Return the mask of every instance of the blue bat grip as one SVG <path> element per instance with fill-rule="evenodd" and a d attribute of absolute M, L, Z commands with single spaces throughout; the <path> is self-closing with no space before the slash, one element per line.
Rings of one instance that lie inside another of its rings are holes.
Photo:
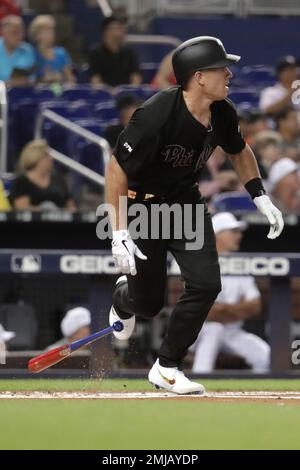
<path fill-rule="evenodd" d="M 69 344 L 69 347 L 72 353 L 78 349 L 91 343 L 102 337 L 106 336 L 114 331 L 118 331 L 118 332 L 122 331 L 124 327 L 122 322 L 118 321 L 113 324 L 113 325 L 98 332 L 92 334 L 80 340 L 73 342 Z"/>

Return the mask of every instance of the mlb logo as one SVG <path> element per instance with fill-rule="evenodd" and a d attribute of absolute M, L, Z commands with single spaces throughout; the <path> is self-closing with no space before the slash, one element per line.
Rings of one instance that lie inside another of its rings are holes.
<path fill-rule="evenodd" d="M 11 261 L 11 269 L 13 272 L 22 273 L 36 273 L 41 272 L 42 265 L 41 262 L 41 257 L 38 255 L 22 255 L 24 256 L 17 255 L 13 255 Z"/>

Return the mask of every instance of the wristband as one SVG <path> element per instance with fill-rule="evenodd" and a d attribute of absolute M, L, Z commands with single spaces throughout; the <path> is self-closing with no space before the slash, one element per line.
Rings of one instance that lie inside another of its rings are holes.
<path fill-rule="evenodd" d="M 247 182 L 245 185 L 246 190 L 248 191 L 252 199 L 266 194 L 261 178 L 257 177 L 256 177 Z"/>

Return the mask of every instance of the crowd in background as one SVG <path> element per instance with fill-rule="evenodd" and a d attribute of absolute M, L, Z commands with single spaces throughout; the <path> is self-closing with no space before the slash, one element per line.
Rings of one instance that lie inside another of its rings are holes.
<path fill-rule="evenodd" d="M 262 90 L 258 109 L 237 107 L 243 135 L 255 153 L 265 185 L 276 202 L 285 214 L 300 214 L 300 182 L 298 169 L 300 158 L 300 106 L 293 98 L 295 91 L 292 85 L 298 77 L 298 63 L 294 57 L 288 56 L 281 59 L 277 65 L 277 81 L 275 85 Z M 53 85 L 72 84 L 76 83 L 76 75 L 69 52 L 56 44 L 56 26 L 54 17 L 50 15 L 39 15 L 34 18 L 26 31 L 22 18 L 14 8 L 13 3 L 7 2 L 13 9 L 6 9 L 9 14 L 3 17 L 1 22 L 0 55 L 0 79 L 6 81 L 8 87 L 22 87 L 36 84 Z M 16 209 L 43 209 L 56 207 L 74 211 L 76 204 L 57 176 L 45 142 L 33 142 L 28 144 L 21 154 L 16 177 L 12 185 L 9 201 L 5 198 L 3 187 L 0 187 L 0 206 L 3 210 Z M 90 52 L 88 61 L 90 84 L 95 87 L 104 86 L 112 88 L 122 84 L 141 85 L 142 77 L 139 61 L 133 48 L 126 44 L 126 22 L 113 16 L 105 19 L 102 25 L 102 36 L 97 44 Z M 221 193 L 244 190 L 221 149 L 217 149 L 208 164 L 199 182 L 199 188 L 208 201 L 213 211 L 215 196 Z M 141 103 L 137 96 L 127 95 L 115 102 L 119 113 L 119 123 L 108 127 L 104 135 L 113 150 L 119 134 L 128 122 L 135 110 Z M 162 61 L 151 84 L 159 90 L 175 84 L 170 52 Z M 30 157 L 23 157 L 31 153 Z"/>

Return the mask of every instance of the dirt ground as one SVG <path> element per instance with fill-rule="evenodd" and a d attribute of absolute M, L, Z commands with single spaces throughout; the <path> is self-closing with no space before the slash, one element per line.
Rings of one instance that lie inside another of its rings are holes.
<path fill-rule="evenodd" d="M 209 402 L 253 402 L 285 404 L 300 404 L 300 392 L 272 392 L 255 391 L 239 392 L 210 392 L 203 395 L 177 395 L 166 392 L 100 392 L 36 392 L 31 391 L 17 392 L 0 392 L 0 400 L 91 400 L 122 400 L 127 399 L 131 400 L 136 399 L 143 400 L 147 399 L 154 400 L 163 400 L 167 399 L 172 400 L 200 401 Z"/>

